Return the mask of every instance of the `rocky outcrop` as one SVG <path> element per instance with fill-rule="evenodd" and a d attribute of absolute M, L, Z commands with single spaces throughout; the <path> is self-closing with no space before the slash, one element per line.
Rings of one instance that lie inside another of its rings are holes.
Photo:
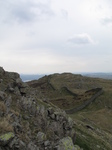
<path fill-rule="evenodd" d="M 2 75 L 3 76 L 5 72 L 6 71 L 2 68 L 4 67 L 0 67 L 0 75 Z"/>
<path fill-rule="evenodd" d="M 0 150 L 17 150 L 15 149 L 22 150 L 51 150 L 55 149 L 60 150 L 74 150 L 75 148 L 74 144 L 75 142 L 75 134 L 74 123 L 72 119 L 68 116 L 66 115 L 65 111 L 62 110 L 48 102 L 45 102 L 37 97 L 38 91 L 30 87 L 25 83 L 24 84 L 20 78 L 19 74 L 15 73 L 6 72 L 3 68 L 0 68 L 0 77 L 2 80 L 0 83 L 0 109 L 1 107 L 0 114 L 1 119 L 0 122 Z"/>
<path fill-rule="evenodd" d="M 75 148 L 71 138 L 70 137 L 66 137 L 64 138 L 59 141 L 59 145 L 57 146 L 57 150 L 75 150 Z"/>

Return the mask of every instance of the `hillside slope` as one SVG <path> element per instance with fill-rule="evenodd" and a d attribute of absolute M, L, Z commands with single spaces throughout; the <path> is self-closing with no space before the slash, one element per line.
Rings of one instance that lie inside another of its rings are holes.
<path fill-rule="evenodd" d="M 47 76 L 45 76 L 39 80 L 28 82 L 29 85 L 34 88 L 41 92 L 41 93 L 46 101 L 49 101 L 64 110 L 74 108 L 81 106 L 90 100 L 96 94 L 97 89 L 99 89 L 103 90 L 103 92 L 87 105 L 78 111 L 71 114 L 69 115 L 74 119 L 75 123 L 75 127 L 77 135 L 76 142 L 78 144 L 84 148 L 86 150 L 88 149 L 95 150 L 99 149 L 104 150 L 111 149 L 112 145 L 112 127 L 111 129 L 112 117 L 112 80 L 108 80 L 96 78 L 85 77 L 80 75 L 76 75 L 69 73 L 64 73 L 62 74 L 55 74 Z"/>
<path fill-rule="evenodd" d="M 44 100 L 40 98 L 42 94 L 37 90 L 31 87 L 26 83 L 22 82 L 18 73 L 10 72 L 5 71 L 1 66 L 0 69 L 0 150 L 54 150 L 67 150 L 65 149 L 71 150 L 75 150 L 80 149 L 79 146 L 75 145 L 76 133 L 75 134 L 74 122 L 65 112 L 49 102 L 44 102 Z"/>

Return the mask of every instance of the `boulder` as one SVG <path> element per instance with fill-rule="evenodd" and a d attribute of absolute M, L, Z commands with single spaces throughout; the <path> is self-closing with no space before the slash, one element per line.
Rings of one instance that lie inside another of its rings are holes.
<path fill-rule="evenodd" d="M 28 86 L 27 83 L 22 82 L 22 79 L 21 78 L 17 78 L 16 81 L 17 86 L 20 88 L 24 88 Z"/>
<path fill-rule="evenodd" d="M 9 86 L 9 91 L 12 92 L 14 92 L 14 88 L 10 87 Z"/>
<path fill-rule="evenodd" d="M 16 86 L 14 90 L 14 93 L 19 96 L 21 96 L 21 94 L 19 88 Z"/>
<path fill-rule="evenodd" d="M 56 150 L 76 150 L 74 146 L 71 138 L 70 137 L 66 137 L 64 138 L 59 141 L 59 145 L 57 146 Z"/>
<path fill-rule="evenodd" d="M 69 116 L 67 120 L 63 125 L 63 128 L 66 130 L 72 129 L 73 125 L 73 121 Z"/>

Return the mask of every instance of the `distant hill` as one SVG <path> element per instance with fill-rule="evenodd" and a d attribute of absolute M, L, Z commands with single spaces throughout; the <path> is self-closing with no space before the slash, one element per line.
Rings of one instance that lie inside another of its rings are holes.
<path fill-rule="evenodd" d="M 108 79 L 112 79 L 112 73 L 82 73 L 82 75 L 89 77 L 99 78 Z"/>
<path fill-rule="evenodd" d="M 80 73 L 81 75 L 89 77 L 98 78 L 108 79 L 112 79 L 112 73 Z M 44 74 L 20 74 L 21 79 L 25 82 L 33 80 L 37 80 L 42 77 L 46 75 Z"/>
<path fill-rule="evenodd" d="M 34 80 L 38 80 L 40 78 L 44 76 L 44 74 L 39 75 L 37 74 L 20 74 L 21 79 L 25 82 L 28 81 Z"/>

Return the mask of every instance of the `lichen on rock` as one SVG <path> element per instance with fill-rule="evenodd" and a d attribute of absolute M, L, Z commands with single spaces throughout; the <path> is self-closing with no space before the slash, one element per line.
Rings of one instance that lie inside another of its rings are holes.
<path fill-rule="evenodd" d="M 4 146 L 5 145 L 9 143 L 11 139 L 13 139 L 15 135 L 11 132 L 4 134 L 0 136 L 0 145 Z"/>
<path fill-rule="evenodd" d="M 75 148 L 73 144 L 73 142 L 71 138 L 72 137 L 66 137 L 64 138 L 59 141 L 59 146 L 58 144 L 57 150 L 75 150 Z"/>

